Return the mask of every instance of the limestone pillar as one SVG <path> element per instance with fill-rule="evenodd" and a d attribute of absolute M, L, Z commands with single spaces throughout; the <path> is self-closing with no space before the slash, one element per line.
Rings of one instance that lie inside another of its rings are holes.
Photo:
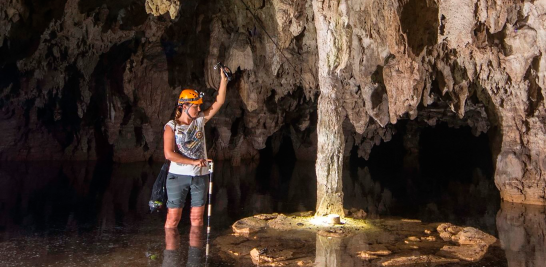
<path fill-rule="evenodd" d="M 343 22 L 346 18 L 346 5 L 345 1 L 322 1 L 314 0 L 313 6 L 317 36 L 319 62 L 318 64 L 320 95 L 318 102 L 318 121 L 317 125 L 318 141 L 316 168 L 317 180 L 317 197 L 316 216 L 321 216 L 329 214 L 337 214 L 344 217 L 343 208 L 342 173 L 344 146 L 344 138 L 342 123 L 345 115 L 342 110 L 341 96 L 343 88 L 338 73 L 346 66 L 349 52 L 348 35 Z"/>

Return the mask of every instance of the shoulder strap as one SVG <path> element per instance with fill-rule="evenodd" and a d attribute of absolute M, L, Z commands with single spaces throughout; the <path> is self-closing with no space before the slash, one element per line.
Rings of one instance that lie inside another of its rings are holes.
<path fill-rule="evenodd" d="M 206 118 L 202 117 L 202 129 L 201 129 L 203 132 L 203 147 L 204 151 L 205 159 L 208 160 L 207 150 L 206 143 L 205 124 L 205 119 Z M 202 167 L 201 170 L 203 169 Z"/>
<path fill-rule="evenodd" d="M 173 152 L 176 152 L 176 122 L 175 120 L 172 120 L 168 122 L 171 123 L 172 121 L 173 127 Z"/>

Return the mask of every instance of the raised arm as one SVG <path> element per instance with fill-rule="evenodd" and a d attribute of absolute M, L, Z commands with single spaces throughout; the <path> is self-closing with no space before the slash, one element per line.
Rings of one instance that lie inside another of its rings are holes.
<path fill-rule="evenodd" d="M 211 107 L 204 111 L 205 120 L 207 121 L 211 119 L 219 110 L 224 103 L 225 101 L 227 84 L 228 82 L 227 78 L 223 72 L 221 68 L 220 69 L 221 81 L 217 96 L 215 101 L 211 106 Z"/>
<path fill-rule="evenodd" d="M 172 162 L 186 164 L 194 165 L 204 167 L 206 166 L 206 159 L 199 159 L 195 160 L 184 156 L 178 153 L 174 152 L 174 132 L 171 127 L 165 127 L 164 136 L 164 154 L 166 159 Z"/>

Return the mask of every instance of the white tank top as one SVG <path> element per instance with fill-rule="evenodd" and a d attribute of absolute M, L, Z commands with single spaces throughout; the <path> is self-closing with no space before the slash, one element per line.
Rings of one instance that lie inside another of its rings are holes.
<path fill-rule="evenodd" d="M 200 112 L 197 118 L 192 121 L 189 125 L 180 124 L 176 124 L 176 130 L 174 120 L 169 121 L 165 126 L 164 131 L 168 125 L 174 132 L 176 142 L 175 152 L 192 159 L 206 159 L 206 145 L 204 128 L 205 122 L 204 114 Z M 194 165 L 171 162 L 169 172 L 174 174 L 183 175 L 196 176 L 209 174 L 208 167 L 199 167 Z"/>

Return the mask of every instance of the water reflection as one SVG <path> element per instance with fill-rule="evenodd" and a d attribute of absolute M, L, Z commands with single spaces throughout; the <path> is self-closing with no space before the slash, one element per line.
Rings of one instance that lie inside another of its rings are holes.
<path fill-rule="evenodd" d="M 352 258 L 342 246 L 343 240 L 344 239 L 338 238 L 325 237 L 317 234 L 316 239 L 316 257 L 314 262 L 315 266 L 323 267 L 338 266 L 355 266 Z"/>
<path fill-rule="evenodd" d="M 185 266 L 192 267 L 196 267 L 205 265 L 205 260 L 203 256 L 203 250 L 204 250 L 202 234 L 203 230 L 203 226 L 190 226 L 189 239 L 187 251 L 186 255 L 182 254 L 185 252 L 181 247 L 181 243 L 180 241 L 181 237 L 178 229 L 165 228 L 165 249 L 163 253 L 163 259 L 162 266 L 167 267 L 184 266 L 183 261 L 187 258 Z"/>
<path fill-rule="evenodd" d="M 527 205 L 505 202 L 503 202 L 496 218 L 496 222 L 502 249 L 504 249 L 509 267 L 521 267 L 519 266 L 534 267 L 545 266 L 546 262 L 546 206 Z"/>
<path fill-rule="evenodd" d="M 140 219 L 147 211 L 147 203 L 158 167 L 154 165 L 138 163 L 113 166 L 107 163 L 87 162 L 64 163 L 60 162 L 38 162 L 36 163 L 1 163 L 0 168 L 0 197 L 0 212 L 5 215 L 0 222 L 0 226 L 5 236 L 28 231 L 42 233 L 61 232 L 70 230 L 85 231 L 93 230 L 97 228 L 101 231 L 111 230 L 117 227 L 122 227 L 132 224 Z"/>
<path fill-rule="evenodd" d="M 203 234 L 189 228 L 189 210 L 184 210 L 178 233 L 164 232 L 164 213 L 149 215 L 147 206 L 152 186 L 162 164 L 135 163 L 131 164 L 114 164 L 95 162 L 74 162 L 10 163 L 2 162 L 0 166 L 0 252 L 0 266 L 50 264 L 81 266 L 102 265 L 159 266 L 168 262 L 170 251 L 181 251 L 182 264 L 190 262 L 194 251 L 203 265 L 202 244 Z M 378 177 L 372 177 L 368 167 L 344 171 L 345 206 L 364 209 L 371 218 L 390 216 L 404 216 L 429 222 L 442 221 L 478 228 L 499 237 L 502 247 L 501 255 L 488 261 L 501 265 L 508 260 L 509 266 L 539 266 L 546 261 L 545 236 L 546 220 L 544 207 L 522 206 L 500 203 L 494 184 L 477 169 L 467 182 L 456 181 L 430 182 L 425 190 L 436 192 L 431 197 L 418 193 L 406 194 L 395 188 L 392 179 L 386 181 Z M 261 213 L 309 211 L 316 207 L 316 181 L 313 162 L 295 162 L 292 172 L 288 175 L 278 164 L 272 164 L 267 171 L 259 170 L 257 162 L 245 162 L 236 168 L 227 163 L 219 162 L 215 165 L 212 225 L 213 238 L 230 229 L 231 224 L 241 218 Z M 358 262 L 346 241 L 339 242 L 317 236 L 312 245 L 314 264 L 321 266 L 352 266 L 348 265 L 333 265 L 339 262 Z M 218 248 L 212 246 L 211 267 L 233 263 L 217 254 Z M 424 182 L 413 181 L 406 192 L 423 192 Z"/>

